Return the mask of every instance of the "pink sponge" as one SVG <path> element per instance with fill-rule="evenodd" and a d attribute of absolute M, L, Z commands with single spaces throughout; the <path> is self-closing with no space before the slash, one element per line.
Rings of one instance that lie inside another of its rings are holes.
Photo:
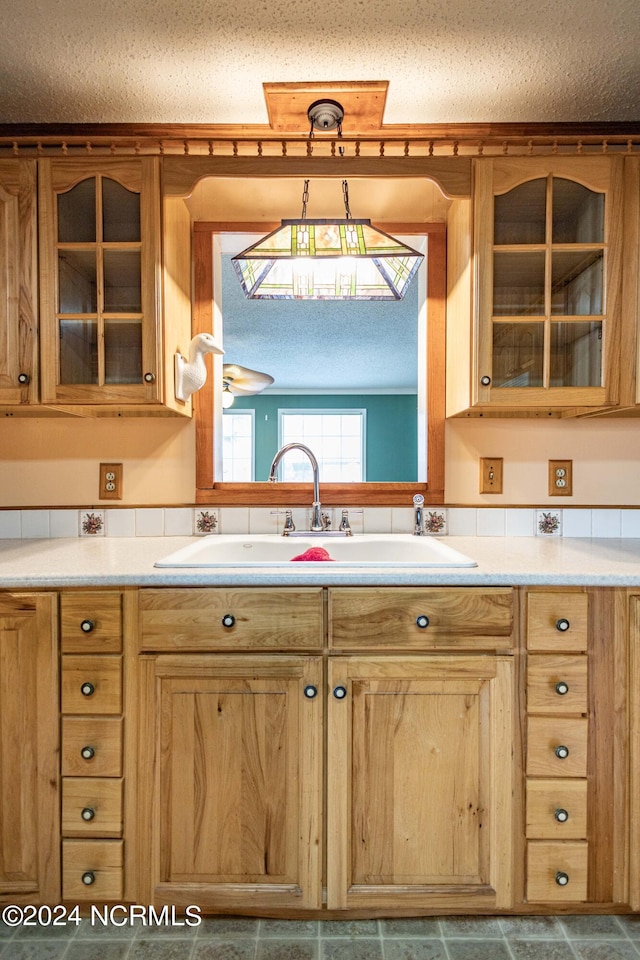
<path fill-rule="evenodd" d="M 311 547 L 301 554 L 290 559 L 293 561 L 333 561 L 326 549 L 321 547 Z"/>

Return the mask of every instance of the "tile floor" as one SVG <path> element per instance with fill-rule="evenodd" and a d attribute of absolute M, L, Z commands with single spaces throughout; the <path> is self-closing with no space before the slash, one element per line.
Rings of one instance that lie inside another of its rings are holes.
<path fill-rule="evenodd" d="M 0 960 L 180 960 L 638 960 L 640 956 L 640 915 L 624 917 L 600 916 L 532 917 L 513 918 L 463 917 L 345 921 L 288 921 L 241 918 L 204 918 L 198 927 L 185 933 L 184 927 L 99 927 L 85 920 L 80 927 L 39 927 L 15 929 L 0 925 Z"/>

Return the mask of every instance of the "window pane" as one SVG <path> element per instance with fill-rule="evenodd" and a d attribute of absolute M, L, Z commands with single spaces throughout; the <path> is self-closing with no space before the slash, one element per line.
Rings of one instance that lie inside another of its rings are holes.
<path fill-rule="evenodd" d="M 573 387 L 600 386 L 602 381 L 602 322 L 580 322 L 578 323 L 553 323 L 551 329 L 551 359 L 550 386 Z"/>
<path fill-rule="evenodd" d="M 493 330 L 493 387 L 525 387 L 543 385 L 543 359 L 544 323 L 495 323 Z"/>
<path fill-rule="evenodd" d="M 141 313 L 141 278 L 140 255 L 139 251 L 104 250 L 104 312 Z"/>
<path fill-rule="evenodd" d="M 89 178 L 82 181 L 67 192 L 59 194 L 57 198 L 58 222 L 58 242 L 65 243 L 73 243 L 96 242 L 96 183 L 95 178 Z"/>
<path fill-rule="evenodd" d="M 605 198 L 604 194 L 594 192 L 577 182 L 561 178 L 553 178 L 553 198 L 552 202 L 553 218 L 552 239 L 553 243 L 604 243 L 604 220 Z"/>
<path fill-rule="evenodd" d="M 59 346 L 60 352 L 60 384 L 98 384 L 98 364 L 97 323 L 93 321 L 60 320 Z"/>
<path fill-rule="evenodd" d="M 108 242 L 140 242 L 140 198 L 139 194 L 129 190 L 114 180 L 105 177 L 102 182 L 103 188 L 103 241 Z"/>
<path fill-rule="evenodd" d="M 142 383 L 142 329 L 141 322 L 136 320 L 106 320 L 104 324 L 105 338 L 105 383 Z"/>
<path fill-rule="evenodd" d="M 70 250 L 61 250 L 58 255 L 59 295 L 59 313 L 97 313 L 96 255 L 94 251 Z"/>
<path fill-rule="evenodd" d="M 223 472 L 222 481 L 227 482 L 249 482 L 254 480 L 254 423 L 252 411 L 224 411 L 222 419 L 223 436 L 222 441 L 223 463 Z"/>
<path fill-rule="evenodd" d="M 545 242 L 546 200 L 546 179 L 537 179 L 518 186 L 507 193 L 494 198 L 494 243 L 498 245 L 507 244 L 541 244 Z"/>
<path fill-rule="evenodd" d="M 493 302 L 493 315 L 498 316 L 544 315 L 545 310 L 544 293 L 545 269 L 545 255 L 543 251 L 518 253 L 498 253 L 494 255 Z"/>
<path fill-rule="evenodd" d="M 280 410 L 280 433 L 282 445 L 295 442 L 303 443 L 310 448 L 318 462 L 320 480 L 326 482 L 363 482 L 365 478 L 364 451 L 365 421 L 364 411 L 318 410 L 292 414 Z M 280 479 L 289 482 L 312 482 L 313 476 L 310 461 L 304 452 L 294 449 L 285 455 L 280 464 Z"/>
<path fill-rule="evenodd" d="M 553 252 L 552 259 L 552 316 L 586 316 L 603 315 L 603 255 L 601 251 L 579 252 Z"/>

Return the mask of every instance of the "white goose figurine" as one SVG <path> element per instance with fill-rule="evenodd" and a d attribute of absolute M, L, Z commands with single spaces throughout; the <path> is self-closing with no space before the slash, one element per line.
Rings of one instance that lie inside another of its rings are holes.
<path fill-rule="evenodd" d="M 190 343 L 188 360 L 180 353 L 175 353 L 175 394 L 177 399 L 187 402 L 193 393 L 200 389 L 206 383 L 207 373 L 204 357 L 206 353 L 224 354 L 224 350 L 220 347 L 212 334 L 202 333 L 194 336 Z"/>

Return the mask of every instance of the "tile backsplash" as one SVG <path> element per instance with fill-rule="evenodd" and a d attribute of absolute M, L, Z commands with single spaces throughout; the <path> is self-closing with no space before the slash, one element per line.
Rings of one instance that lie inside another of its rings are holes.
<path fill-rule="evenodd" d="M 285 522 L 285 509 L 237 507 L 206 508 L 202 507 L 102 508 L 25 510 L 0 510 L 0 539 L 41 539 L 97 536 L 110 537 L 154 537 L 262 533 L 281 533 Z M 511 537 L 548 536 L 560 537 L 640 538 L 640 509 L 566 508 L 557 510 L 548 508 L 435 507 L 425 510 L 428 535 Z M 412 533 L 414 521 L 413 507 L 377 507 L 349 508 L 348 519 L 353 533 Z M 296 506 L 291 512 L 293 521 L 298 530 L 309 529 L 310 509 Z M 340 526 L 342 508 L 326 508 L 333 530 Z"/>

